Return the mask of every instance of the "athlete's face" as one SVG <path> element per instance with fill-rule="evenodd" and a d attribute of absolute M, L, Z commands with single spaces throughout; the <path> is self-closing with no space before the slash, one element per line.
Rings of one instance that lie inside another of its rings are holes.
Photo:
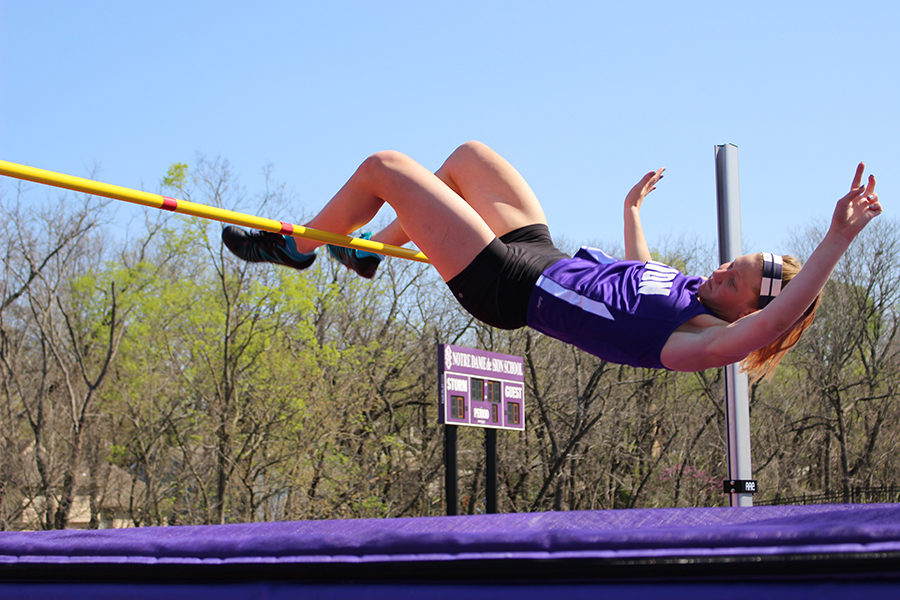
<path fill-rule="evenodd" d="M 731 322 L 757 310 L 762 276 L 757 254 L 742 255 L 731 262 L 722 264 L 699 288 L 698 295 L 703 304 L 724 320 Z"/>

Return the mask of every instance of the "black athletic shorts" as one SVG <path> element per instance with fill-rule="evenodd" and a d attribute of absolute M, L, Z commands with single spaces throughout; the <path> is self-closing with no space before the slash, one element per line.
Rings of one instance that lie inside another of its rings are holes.
<path fill-rule="evenodd" d="M 515 329 L 526 325 L 527 311 L 530 297 L 537 279 L 550 265 L 568 256 L 554 246 L 547 226 L 543 224 L 533 224 L 512 231 L 494 240 L 461 272 L 447 283 L 451 291 L 463 307 L 477 319 L 493 327 L 504 329 Z"/>

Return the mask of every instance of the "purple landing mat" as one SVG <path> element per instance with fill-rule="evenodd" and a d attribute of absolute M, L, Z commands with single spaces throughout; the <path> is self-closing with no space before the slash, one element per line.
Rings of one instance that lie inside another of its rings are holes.
<path fill-rule="evenodd" d="M 547 597 L 542 591 L 565 584 L 568 596 L 628 590 L 629 597 L 639 598 L 675 592 L 704 596 L 709 592 L 736 598 L 736 585 L 776 598 L 817 587 L 827 598 L 851 589 L 867 589 L 866 597 L 900 597 L 900 504 L 775 506 L 744 508 L 646 509 L 579 512 L 527 513 L 449 517 L 315 521 L 83 531 L 0 532 L 0 598 L 13 597 L 102 597 L 231 597 L 288 597 L 299 590 L 321 597 L 441 597 L 504 597 Z M 7 596 L 28 589 L 30 595 Z"/>

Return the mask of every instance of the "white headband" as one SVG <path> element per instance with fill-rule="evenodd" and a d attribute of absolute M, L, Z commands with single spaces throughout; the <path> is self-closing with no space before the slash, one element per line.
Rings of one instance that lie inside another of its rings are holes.
<path fill-rule="evenodd" d="M 763 266 L 759 305 L 760 310 L 767 305 L 780 293 L 782 286 L 782 268 L 783 264 L 782 257 L 779 255 L 767 252 L 762 252 Z"/>

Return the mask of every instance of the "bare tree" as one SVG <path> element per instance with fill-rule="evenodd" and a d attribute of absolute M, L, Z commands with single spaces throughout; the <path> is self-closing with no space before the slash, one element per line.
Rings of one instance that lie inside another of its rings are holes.
<path fill-rule="evenodd" d="M 72 203 L 65 196 L 50 208 L 25 201 L 25 186 L 19 185 L 15 202 L 0 204 L 0 221 L 3 226 L 5 245 L 2 249 L 3 277 L 0 283 L 0 387 L 7 417 L 3 440 L 6 467 L 17 471 L 2 474 L 4 489 L 11 480 L 20 482 L 17 497 L 11 502 L 0 499 L 0 520 L 5 524 L 21 517 L 23 505 L 41 514 L 42 526 L 49 527 L 64 524 L 67 511 L 65 490 L 60 496 L 60 484 L 66 488 L 67 474 L 61 482 L 57 479 L 59 460 L 55 448 L 55 416 L 50 406 L 67 393 L 71 402 L 77 402 L 60 369 L 59 355 L 62 330 L 56 327 L 60 320 L 61 299 L 68 278 L 73 274 L 69 266 L 80 261 L 88 250 L 91 235 L 101 223 L 105 202 L 88 197 Z M 30 448 L 19 435 L 19 425 L 26 425 L 32 433 Z M 71 438 L 67 448 L 77 454 L 79 441 Z M 78 420 L 80 407 L 70 403 L 71 413 Z M 28 456 L 26 463 L 19 463 L 17 458 Z M 36 479 L 27 475 L 36 471 Z"/>

